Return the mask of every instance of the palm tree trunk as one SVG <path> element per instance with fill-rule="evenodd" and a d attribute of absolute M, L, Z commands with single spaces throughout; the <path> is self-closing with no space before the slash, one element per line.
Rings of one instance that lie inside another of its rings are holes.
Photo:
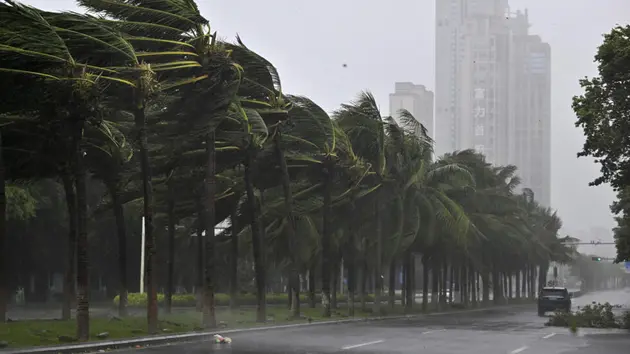
<path fill-rule="evenodd" d="M 286 277 L 288 281 L 288 286 L 286 286 L 287 298 L 288 299 L 287 304 L 288 309 L 291 310 L 293 300 L 292 297 L 292 289 L 291 278 L 290 269 Z M 282 276 L 281 279 L 283 280 Z"/>
<path fill-rule="evenodd" d="M 469 274 L 470 268 L 469 270 L 465 262 L 460 269 L 460 278 L 459 276 L 460 282 L 459 287 L 461 294 L 461 300 L 465 307 L 468 307 L 470 299 L 469 291 Z"/>
<path fill-rule="evenodd" d="M 127 256 L 126 229 L 123 206 L 120 200 L 120 196 L 115 181 L 108 184 L 109 193 L 112 200 L 113 210 L 117 228 L 119 279 L 119 298 L 118 313 L 121 318 L 127 316 L 128 289 L 127 272 Z"/>
<path fill-rule="evenodd" d="M 374 306 L 373 313 L 380 315 L 381 313 L 381 297 L 383 286 L 383 279 L 381 275 L 383 266 L 382 263 L 383 243 L 382 236 L 382 227 L 380 215 L 380 209 L 377 201 L 374 206 L 375 212 L 374 216 L 375 218 L 376 247 L 375 264 L 375 272 L 374 283 L 375 289 L 374 302 Z"/>
<path fill-rule="evenodd" d="M 433 260 L 431 266 L 431 278 L 432 282 L 431 289 L 432 294 L 431 295 L 431 302 L 434 308 L 437 309 L 439 308 L 439 290 L 440 270 L 439 263 L 437 260 Z"/>
<path fill-rule="evenodd" d="M 456 275 L 455 270 L 457 268 L 454 264 L 449 267 L 449 290 L 448 299 L 449 303 L 453 303 L 455 287 L 454 286 L 454 279 L 456 279 Z"/>
<path fill-rule="evenodd" d="M 143 208 L 145 232 L 145 277 L 147 296 L 147 314 L 148 330 L 149 334 L 157 334 L 158 328 L 157 279 L 157 266 L 156 247 L 153 229 L 153 193 L 151 168 L 149 160 L 149 156 L 144 105 L 143 103 L 137 106 L 134 112 L 135 124 L 137 131 L 137 136 L 140 160 L 142 178 L 143 198 Z"/>
<path fill-rule="evenodd" d="M 366 312 L 367 308 L 366 301 L 366 290 L 367 286 L 366 286 L 368 270 L 367 263 L 364 259 L 361 262 L 359 282 L 360 287 L 359 291 L 360 297 L 360 307 L 362 312 Z"/>
<path fill-rule="evenodd" d="M 546 286 L 547 280 L 547 276 L 549 268 L 549 262 L 544 262 L 540 265 L 539 269 L 538 284 L 539 284 L 538 288 L 541 289 L 541 288 Z"/>
<path fill-rule="evenodd" d="M 262 236 L 258 213 L 257 202 L 255 198 L 254 191 L 253 178 L 251 169 L 253 160 L 252 155 L 253 154 L 252 147 L 249 147 L 245 155 L 244 171 L 244 175 L 248 206 L 251 220 L 252 243 L 256 286 L 257 290 L 257 310 L 256 321 L 262 323 L 266 321 L 266 306 L 265 302 L 266 294 L 266 274 L 264 260 L 264 252 Z"/>
<path fill-rule="evenodd" d="M 196 272 L 196 310 L 199 312 L 203 311 L 203 287 L 204 263 L 205 243 L 205 239 L 203 236 L 206 228 L 205 215 L 203 208 L 203 202 L 198 196 L 196 200 L 197 218 L 197 243 Z"/>
<path fill-rule="evenodd" d="M 206 134 L 206 163 L 204 203 L 205 208 L 206 238 L 205 245 L 204 290 L 203 323 L 205 328 L 207 329 L 216 327 L 216 321 L 214 291 L 215 282 L 214 278 L 215 262 L 215 223 L 216 170 L 215 130 L 212 130 Z"/>
<path fill-rule="evenodd" d="M 405 308 L 408 312 L 412 311 L 415 300 L 415 289 L 414 282 L 415 284 L 414 273 L 414 265 L 413 254 L 408 250 L 405 255 L 404 278 L 404 286 Z"/>
<path fill-rule="evenodd" d="M 470 300 L 473 306 L 473 307 L 477 307 L 479 300 L 479 294 L 477 291 L 477 284 L 479 284 L 479 277 L 476 271 L 471 262 L 470 266 L 470 270 L 469 274 L 470 277 L 468 281 L 469 282 L 468 286 L 470 287 Z"/>
<path fill-rule="evenodd" d="M 471 301 L 474 308 L 478 305 L 478 296 L 479 296 L 477 292 L 478 276 L 477 272 L 471 264 L 470 268 L 469 277 L 469 285 L 471 297 Z"/>
<path fill-rule="evenodd" d="M 3 149 L 2 134 L 0 131 L 0 212 L 0 323 L 4 323 L 6 321 L 6 317 L 8 304 L 8 296 L 9 280 L 8 272 L 9 268 L 8 263 L 8 246 L 6 230 L 6 200 L 5 171 L 3 155 Z"/>
<path fill-rule="evenodd" d="M 520 280 L 521 278 L 521 274 L 520 270 L 515 272 L 515 286 L 514 284 L 515 290 L 515 297 L 516 299 L 520 299 L 521 297 L 521 290 L 520 286 L 521 282 Z"/>
<path fill-rule="evenodd" d="M 332 234 L 331 224 L 332 220 L 332 202 L 331 198 L 332 190 L 332 165 L 329 161 L 325 161 L 322 169 L 323 187 L 323 209 L 322 242 L 322 305 L 323 317 L 331 317 L 330 290 L 331 254 L 330 245 Z"/>
<path fill-rule="evenodd" d="M 289 282 L 292 296 L 290 297 L 291 311 L 291 318 L 300 318 L 300 305 L 299 256 L 298 248 L 299 250 L 298 239 L 296 236 L 296 225 L 293 213 L 293 198 L 290 177 L 287 164 L 281 144 L 282 138 L 279 128 L 274 139 L 274 143 L 277 157 L 282 175 L 282 185 L 284 197 L 284 203 L 286 212 L 286 216 L 289 222 L 289 227 L 286 228 L 288 241 L 288 246 L 291 264 L 290 263 Z"/>
<path fill-rule="evenodd" d="M 340 265 L 339 258 L 335 257 L 332 259 L 335 259 L 331 264 L 331 309 L 338 309 L 338 298 L 337 298 L 339 282 L 338 281 Z"/>
<path fill-rule="evenodd" d="M 534 265 L 530 265 L 529 268 L 529 290 L 530 298 L 534 298 L 536 294 L 536 288 L 535 284 L 536 276 L 536 268 Z"/>
<path fill-rule="evenodd" d="M 441 284 L 442 284 L 441 291 L 442 296 L 440 296 L 440 303 L 444 306 L 445 306 L 447 302 L 447 298 L 446 289 L 448 289 L 447 285 L 448 283 L 448 264 L 445 260 L 443 263 L 442 261 Z"/>
<path fill-rule="evenodd" d="M 352 239 L 355 237 L 351 230 L 350 235 L 350 240 L 346 246 L 347 251 L 348 287 L 347 301 L 348 311 L 348 315 L 353 318 L 355 314 L 355 304 L 357 273 L 356 275 L 357 265 L 357 260 L 355 256 L 355 249 L 352 243 Z"/>
<path fill-rule="evenodd" d="M 62 320 L 71 320 L 71 310 L 73 302 L 73 298 L 75 298 L 75 286 L 76 282 L 75 273 L 76 267 L 77 237 L 77 205 L 74 181 L 71 171 L 63 171 L 61 176 L 64 188 L 69 224 L 66 266 L 64 277 L 64 287 L 63 291 L 64 301 L 62 307 Z"/>
<path fill-rule="evenodd" d="M 488 271 L 489 270 L 483 270 L 483 271 L 481 275 L 483 290 L 482 288 L 482 301 L 484 306 L 486 306 L 490 304 L 490 286 L 491 288 L 490 279 L 490 275 Z"/>
<path fill-rule="evenodd" d="M 423 287 L 422 291 L 423 295 L 422 304 L 422 312 L 428 312 L 429 292 L 430 267 L 429 258 L 425 255 L 422 256 L 423 279 Z"/>
<path fill-rule="evenodd" d="M 521 272 L 523 277 L 521 280 L 521 292 L 523 295 L 523 297 L 528 297 L 527 294 L 527 266 L 521 270 Z"/>
<path fill-rule="evenodd" d="M 510 272 L 507 279 L 508 289 L 508 299 L 512 299 L 513 297 L 513 276 Z"/>
<path fill-rule="evenodd" d="M 500 303 L 500 297 L 502 297 L 501 287 L 500 282 L 500 274 L 498 273 L 496 265 L 495 265 L 492 270 L 492 280 L 493 298 L 493 302 L 495 305 Z"/>
<path fill-rule="evenodd" d="M 238 219 L 237 212 L 237 207 L 235 207 L 231 215 L 231 226 L 232 232 L 230 242 L 230 307 L 233 311 L 238 308 L 238 257 L 239 253 L 238 236 L 239 229 L 237 223 Z"/>
<path fill-rule="evenodd" d="M 311 308 L 315 308 L 316 306 L 316 283 L 315 264 L 313 264 L 309 270 L 308 273 L 308 287 L 309 287 L 308 291 L 309 307 Z"/>
<path fill-rule="evenodd" d="M 390 262 L 389 269 L 389 285 L 388 294 L 389 300 L 388 298 L 389 306 L 393 309 L 395 306 L 395 295 L 396 286 L 397 264 L 394 259 Z"/>
<path fill-rule="evenodd" d="M 167 282 L 165 298 L 165 312 L 169 315 L 172 311 L 172 300 L 174 289 L 174 275 L 175 253 L 175 204 L 173 187 L 171 181 L 169 181 L 167 186 L 168 190 L 167 212 L 168 222 L 168 245 L 169 243 L 167 266 Z"/>
<path fill-rule="evenodd" d="M 77 201 L 77 316 L 77 339 L 80 341 L 89 341 L 90 322 L 89 317 L 89 272 L 88 249 L 87 224 L 86 171 L 84 161 L 84 153 L 81 144 L 83 129 L 83 121 L 76 122 L 74 141 L 75 162 L 74 166 L 74 180 L 76 189 Z"/>

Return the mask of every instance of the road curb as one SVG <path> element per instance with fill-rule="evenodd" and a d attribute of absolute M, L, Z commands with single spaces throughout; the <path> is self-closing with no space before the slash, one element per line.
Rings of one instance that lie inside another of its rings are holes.
<path fill-rule="evenodd" d="M 433 313 L 359 318 L 354 318 L 341 320 L 325 321 L 280 325 L 254 327 L 238 329 L 226 329 L 226 330 L 164 335 L 160 335 L 141 337 L 129 339 L 102 341 L 82 344 L 76 344 L 62 345 L 47 347 L 34 347 L 16 350 L 0 350 L 0 354 L 21 354 L 32 353 L 36 354 L 79 353 L 84 353 L 97 352 L 100 350 L 110 350 L 132 348 L 137 347 L 158 346 L 170 343 L 193 342 L 201 342 L 209 340 L 217 333 L 226 334 L 265 331 L 293 328 L 307 327 L 342 324 L 391 320 L 408 319 L 430 316 L 441 316 L 455 314 L 481 312 L 499 309 L 522 307 L 527 306 L 531 306 L 531 304 L 515 304 L 513 305 L 506 305 L 485 307 L 473 309 L 438 312 Z"/>

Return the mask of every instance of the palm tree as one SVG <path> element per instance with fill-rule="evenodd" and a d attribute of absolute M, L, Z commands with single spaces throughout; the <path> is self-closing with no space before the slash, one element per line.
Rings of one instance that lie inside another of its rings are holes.
<path fill-rule="evenodd" d="M 43 122 L 60 121 L 67 126 L 71 145 L 69 160 L 72 167 L 77 201 L 77 277 L 78 293 L 77 310 L 78 336 L 79 340 L 87 340 L 89 336 L 87 253 L 87 221 L 85 179 L 85 168 L 82 136 L 86 122 L 101 121 L 101 102 L 104 98 L 105 80 L 131 86 L 131 82 L 114 77 L 116 72 L 105 67 L 125 63 L 134 55 L 127 42 L 114 31 L 104 26 L 93 17 L 64 13 L 46 13 L 8 0 L 1 8 L 4 30 L 1 40 L 4 52 L 10 53 L 0 65 L 0 70 L 9 74 L 24 77 L 28 80 L 39 78 L 32 84 L 40 85 L 48 95 L 36 109 L 31 109 Z M 86 48 L 90 48 L 110 54 L 107 60 L 92 60 L 91 64 L 78 64 L 90 60 L 90 55 Z M 66 102 L 68 106 L 67 115 L 54 108 L 60 102 Z"/>
<path fill-rule="evenodd" d="M 118 249 L 119 283 L 119 298 L 118 313 L 120 317 L 125 317 L 127 313 L 127 296 L 128 292 L 127 269 L 127 236 L 122 198 L 122 193 L 129 182 L 129 177 L 132 167 L 130 163 L 133 153 L 133 149 L 126 141 L 125 135 L 112 124 L 102 124 L 96 129 L 90 129 L 86 131 L 86 154 L 88 158 L 88 169 L 94 173 L 94 177 L 102 180 L 107 188 L 111 201 L 113 214 L 116 222 Z"/>
<path fill-rule="evenodd" d="M 157 332 L 157 297 L 154 272 L 155 258 L 150 164 L 147 140 L 145 111 L 147 104 L 157 87 L 157 80 L 162 81 L 159 90 L 180 90 L 173 93 L 185 98 L 178 103 L 197 104 L 185 112 L 189 118 L 201 111 L 205 126 L 206 165 L 204 196 L 205 224 L 208 237 L 206 244 L 204 307 L 204 326 L 215 327 L 213 287 L 213 239 L 215 220 L 215 174 L 216 170 L 215 129 L 227 109 L 238 80 L 238 69 L 230 60 L 230 54 L 216 39 L 216 34 L 211 33 L 207 20 L 200 14 L 197 6 L 193 1 L 159 0 L 143 0 L 139 1 L 123 0 L 108 1 L 104 0 L 79 0 L 80 4 L 92 10 L 109 15 L 118 20 L 111 24 L 125 32 L 126 38 L 134 43 L 134 47 L 138 53 L 136 57 L 144 59 L 169 57 L 176 59 L 151 65 L 138 59 L 132 70 L 136 83 L 130 110 L 135 117 L 143 183 L 147 260 L 148 319 L 150 333 Z M 213 93 L 220 93 L 219 97 L 213 97 Z M 161 73 L 162 77 L 156 78 L 157 72 Z"/>
<path fill-rule="evenodd" d="M 385 142 L 384 120 L 380 113 L 374 96 L 369 92 L 361 92 L 357 99 L 349 104 L 342 104 L 341 108 L 334 113 L 334 118 L 347 133 L 352 143 L 353 149 L 361 157 L 372 165 L 376 185 L 381 185 L 386 177 Z M 376 242 L 375 255 L 375 287 L 374 310 L 376 314 L 381 312 L 380 304 L 383 285 L 382 270 L 383 242 L 381 212 L 382 201 L 375 201 L 374 206 L 374 230 Z"/>

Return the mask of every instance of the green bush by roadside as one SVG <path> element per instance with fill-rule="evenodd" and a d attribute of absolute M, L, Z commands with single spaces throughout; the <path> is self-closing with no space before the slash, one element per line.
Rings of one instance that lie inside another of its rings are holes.
<path fill-rule="evenodd" d="M 196 306 L 196 296 L 193 294 L 184 294 L 182 295 L 173 295 L 172 300 L 172 306 L 177 307 L 192 307 Z M 131 293 L 128 296 L 128 307 L 142 307 L 146 306 L 147 300 L 147 294 Z M 288 294 L 267 294 L 266 299 L 266 303 L 272 305 L 277 305 L 288 304 Z M 255 294 L 248 293 L 246 294 L 239 294 L 238 299 L 238 304 L 245 306 L 256 306 L 256 298 Z M 215 296 L 215 302 L 216 306 L 228 306 L 230 301 L 230 295 L 218 292 Z M 347 295 L 338 293 L 337 298 L 338 303 L 345 303 L 348 299 Z M 163 306 L 165 297 L 164 294 L 158 294 L 158 304 Z M 305 304 L 308 302 L 308 295 L 300 295 L 301 302 Z M 373 293 L 366 296 L 366 302 L 371 302 L 375 299 Z M 114 305 L 118 306 L 120 299 L 117 295 L 113 301 Z M 321 303 L 321 294 L 316 294 L 316 303 Z M 355 296 L 355 300 L 358 304 L 360 300 L 360 296 Z M 388 298 L 383 296 L 382 300 L 386 302 Z M 401 300 L 401 296 L 397 295 L 397 300 Z"/>
<path fill-rule="evenodd" d="M 575 331 L 578 328 L 621 328 L 630 329 L 630 312 L 626 312 L 620 317 L 614 316 L 613 307 L 610 303 L 603 304 L 587 305 L 575 312 L 571 312 L 557 311 L 551 316 L 546 324 L 548 326 L 568 327 Z"/>

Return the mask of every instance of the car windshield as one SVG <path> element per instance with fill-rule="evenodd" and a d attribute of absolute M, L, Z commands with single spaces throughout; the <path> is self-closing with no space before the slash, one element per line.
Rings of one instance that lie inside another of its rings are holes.
<path fill-rule="evenodd" d="M 567 292 L 565 289 L 543 289 L 542 291 L 542 295 L 545 296 L 565 296 Z"/>

